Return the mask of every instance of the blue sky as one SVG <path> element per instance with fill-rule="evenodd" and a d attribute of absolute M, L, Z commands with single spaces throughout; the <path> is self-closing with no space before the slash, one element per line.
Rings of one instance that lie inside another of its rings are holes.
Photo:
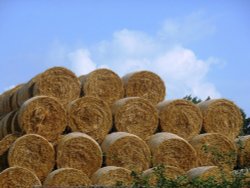
<path fill-rule="evenodd" d="M 96 68 L 105 67 L 112 69 L 121 76 L 129 72 L 137 70 L 150 70 L 156 72 L 164 79 L 167 89 L 166 99 L 178 98 L 191 94 L 204 99 L 208 96 L 215 98 L 226 98 L 232 100 L 250 116 L 250 78 L 249 74 L 250 66 L 250 0 L 222 0 L 218 1 L 212 0 L 197 1 L 193 0 L 187 1 L 139 0 L 135 1 L 87 0 L 83 1 L 77 0 L 68 1 L 64 0 L 46 0 L 42 1 L 20 0 L 1 0 L 0 5 L 0 62 L 1 66 L 0 73 L 1 77 L 0 92 L 20 83 L 25 82 L 40 72 L 52 66 L 63 66 L 67 67 L 79 75 L 88 73 Z"/>

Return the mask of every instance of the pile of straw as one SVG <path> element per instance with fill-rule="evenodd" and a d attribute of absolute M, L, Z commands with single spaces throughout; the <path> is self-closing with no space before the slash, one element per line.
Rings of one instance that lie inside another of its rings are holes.
<path fill-rule="evenodd" d="M 140 172 L 144 171 L 150 167 L 150 151 L 147 145 L 142 139 L 135 135 L 129 133 L 123 132 L 116 132 L 108 135 L 106 137 L 103 142 L 101 146 L 103 151 L 105 154 L 106 161 L 105 162 L 107 166 L 114 166 L 123 167 L 133 171 Z"/>
<path fill-rule="evenodd" d="M 188 140 L 197 135 L 200 133 L 202 125 L 202 114 L 199 108 L 191 102 L 187 100 L 181 99 L 177 99 L 179 100 L 170 100 L 162 102 L 157 105 L 157 107 L 159 111 L 160 127 L 162 131 L 166 132 L 170 132 L 176 134 L 181 137 L 187 140 Z"/>
<path fill-rule="evenodd" d="M 164 100 L 166 90 L 165 87 L 164 83 L 160 77 L 154 73 L 149 71 L 141 71 L 132 73 L 126 75 L 122 78 L 125 90 L 125 96 L 128 97 L 141 97 L 145 99 L 146 99 L 154 104 L 156 104 Z"/>
<path fill-rule="evenodd" d="M 10 167 L 14 166 L 18 166 L 29 169 L 30 170 L 34 172 L 41 181 L 45 179 L 47 175 L 51 172 L 54 167 L 55 163 L 55 152 L 53 147 L 51 143 L 50 143 L 44 138 L 38 135 L 32 134 L 27 134 L 17 139 L 10 148 L 8 154 L 8 162 Z"/>
<path fill-rule="evenodd" d="M 194 147 L 197 152 L 199 159 L 199 165 L 202 166 L 218 166 L 224 169 L 227 169 L 232 170 L 236 164 L 237 157 L 237 153 L 235 144 L 230 140 L 226 137 L 220 134 L 216 133 L 206 133 L 194 137 L 191 141 L 190 139 L 190 144 Z"/>
<path fill-rule="evenodd" d="M 101 143 L 112 127 L 112 115 L 111 110 L 107 103 L 98 98 L 89 96 L 88 96 L 77 99 L 70 103 L 68 107 L 69 122 L 69 126 L 73 132 L 82 132 L 87 134 L 93 138 L 99 143 Z"/>
<path fill-rule="evenodd" d="M 44 137 L 50 141 L 55 141 L 64 130 L 67 124 L 67 120 L 66 113 L 63 107 L 55 98 L 44 96 L 38 96 L 30 99 L 23 104 L 18 112 L 18 123 L 22 130 L 29 134 L 29 133 L 33 133 L 38 134 Z"/>
<path fill-rule="evenodd" d="M 11 112 L 4 116 L 3 117 L 0 121 L 0 139 L 4 138 L 7 135 L 13 133 L 11 127 L 12 127 L 12 123 L 13 117 L 14 117 L 16 112 L 14 111 L 12 112 Z"/>
<path fill-rule="evenodd" d="M 179 178 L 177 177 L 184 176 L 186 174 L 184 170 L 173 166 L 164 166 L 163 173 L 164 177 L 168 179 L 174 179 L 172 180 Z M 156 186 L 157 182 L 159 178 L 159 176 L 158 178 L 156 174 L 157 172 L 157 168 L 151 168 L 143 172 L 142 176 L 148 179 L 149 184 L 152 186 Z"/>
<path fill-rule="evenodd" d="M 43 184 L 45 186 L 87 186 L 91 185 L 91 181 L 87 175 L 81 171 L 73 168 L 60 168 L 50 173 L 45 180 Z"/>
<path fill-rule="evenodd" d="M 62 67 L 53 67 L 40 74 L 39 74 L 24 85 L 18 90 L 17 98 L 19 106 L 20 106 L 27 100 L 32 97 L 44 95 L 57 98 L 64 106 L 68 104 L 70 101 L 74 100 L 80 96 L 80 82 L 74 73 L 67 69 Z"/>
<path fill-rule="evenodd" d="M 124 94 L 123 84 L 121 79 L 117 74 L 110 70 L 106 69 L 98 69 L 96 70 L 91 72 L 87 75 L 80 76 L 80 80 L 82 84 L 82 94 L 86 96 L 91 96 L 98 97 L 106 102 L 111 106 L 115 101 L 121 98 L 123 98 Z"/>
<path fill-rule="evenodd" d="M 201 180 L 206 181 L 212 178 L 213 178 L 213 180 L 217 182 L 221 182 L 225 179 L 229 179 L 228 180 L 232 179 L 232 176 L 230 171 L 225 171 L 216 166 L 200 166 L 202 167 L 197 167 L 192 169 L 187 172 L 187 175 L 190 180 L 198 178 Z"/>
<path fill-rule="evenodd" d="M 186 171 L 197 166 L 197 160 L 198 160 L 196 151 L 194 149 L 187 141 L 180 137 L 174 134 L 170 133 L 162 132 L 163 133 L 158 133 L 150 137 L 149 141 L 148 139 L 148 144 L 152 153 L 152 160 L 153 166 L 162 165 L 166 165 L 173 166 L 177 167 Z"/>
<path fill-rule="evenodd" d="M 122 185 L 127 186 L 131 184 L 132 182 L 131 171 L 125 168 L 112 166 L 107 166 L 100 169 L 93 174 L 92 179 L 93 185 L 112 186 L 116 186 L 118 182 L 119 183 L 122 183 Z"/>
<path fill-rule="evenodd" d="M 203 114 L 203 128 L 205 132 L 210 133 L 219 133 L 224 135 L 228 137 L 229 139 L 234 140 L 239 134 L 241 130 L 243 122 L 242 116 L 239 108 L 232 102 L 228 100 L 224 99 L 213 99 L 215 100 L 210 100 L 202 102 L 198 104 Z"/>
<path fill-rule="evenodd" d="M 16 167 L 13 167 L 6 169 L 0 173 L 0 187 L 3 188 L 17 188 L 15 187 L 22 188 L 30 188 L 36 186 L 41 186 L 41 182 L 40 181 L 34 173 L 27 169 L 20 167 Z"/>
<path fill-rule="evenodd" d="M 61 140 L 59 140 L 57 147 L 57 167 L 60 168 L 64 168 L 68 167 L 77 169 L 82 171 L 90 177 L 91 175 L 101 167 L 102 163 L 102 153 L 101 149 L 96 141 L 92 138 L 86 134 L 82 133 L 81 133 L 76 132 L 65 135 Z"/>
<path fill-rule="evenodd" d="M 235 143 L 237 147 L 238 151 L 237 154 L 238 152 L 238 165 L 241 167 L 250 167 L 250 135 L 246 135 L 248 136 L 242 136 L 236 139 L 235 138 Z"/>
<path fill-rule="evenodd" d="M 153 134 L 154 134 L 158 126 L 158 115 L 157 110 L 151 103 L 144 99 L 137 97 L 129 97 L 127 98 L 121 99 L 115 102 L 112 108 L 114 120 L 114 124 L 117 131 L 122 132 L 126 132 L 137 135 L 138 136 L 144 140 L 146 140 Z"/>

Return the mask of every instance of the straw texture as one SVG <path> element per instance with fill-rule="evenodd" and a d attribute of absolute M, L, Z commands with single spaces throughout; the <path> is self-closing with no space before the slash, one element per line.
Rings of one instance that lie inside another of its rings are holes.
<path fill-rule="evenodd" d="M 215 100 L 210 100 L 202 102 L 198 104 L 203 114 L 203 128 L 205 132 L 210 133 L 219 133 L 224 135 L 228 137 L 229 139 L 234 140 L 239 134 L 242 127 L 243 121 L 240 110 L 234 103 L 228 100 L 224 99 L 213 99 Z"/>
<path fill-rule="evenodd" d="M 86 96 L 91 96 L 98 97 L 106 102 L 111 106 L 115 101 L 121 98 L 123 98 L 124 94 L 124 90 L 122 81 L 120 77 L 115 73 L 112 71 L 108 69 L 98 69 L 94 71 L 93 71 L 87 75 L 80 77 L 80 78 L 82 85 L 82 93 Z"/>
<path fill-rule="evenodd" d="M 19 103 L 17 104 L 22 105 L 25 101 L 34 96 L 39 96 L 44 95 L 57 98 L 62 104 L 62 105 L 66 106 L 70 101 L 77 99 L 80 95 L 80 82 L 79 80 L 74 73 L 67 69 L 62 67 L 53 67 L 38 75 L 32 79 L 22 87 L 19 89 L 17 98 Z"/>
<path fill-rule="evenodd" d="M 0 187 L 3 188 L 31 188 L 35 186 L 41 186 L 41 183 L 34 173 L 30 171 L 27 169 L 20 167 L 12 167 L 10 168 L 9 168 L 0 173 Z"/>
<path fill-rule="evenodd" d="M 159 76 L 152 72 L 148 71 L 140 71 L 138 72 L 130 73 L 126 75 L 122 78 L 124 84 L 125 92 L 125 96 L 130 97 L 141 97 L 151 102 L 155 105 L 163 100 L 164 100 L 165 95 L 166 91 L 165 86 L 163 81 Z"/>
<path fill-rule="evenodd" d="M 164 166 L 164 169 L 163 174 L 165 178 L 170 179 L 176 179 L 181 176 L 184 176 L 186 174 L 185 171 L 179 168 L 172 166 Z M 155 175 L 156 169 L 157 168 L 151 168 L 143 172 L 142 176 L 149 179 L 148 180 L 148 181 L 151 186 L 156 186 L 159 176 L 158 178 L 156 174 Z"/>
<path fill-rule="evenodd" d="M 17 139 L 13 144 L 9 150 L 8 155 L 8 160 L 9 166 L 18 166 L 26 168 L 34 172 L 41 181 L 44 180 L 47 175 L 51 172 L 55 164 L 55 154 L 53 146 L 44 138 L 38 135 L 32 134 L 27 134 Z"/>
<path fill-rule="evenodd" d="M 92 181 L 94 185 L 111 186 L 116 186 L 118 182 L 119 183 L 122 183 L 122 185 L 127 186 L 131 184 L 132 184 L 132 182 L 131 171 L 127 169 L 120 167 L 110 166 L 106 166 L 108 167 L 104 167 L 95 172 L 92 177 Z"/>
<path fill-rule="evenodd" d="M 194 168 L 188 171 L 187 174 L 188 178 L 191 180 L 197 178 L 204 181 L 208 180 L 210 178 L 215 178 L 213 179 L 217 182 L 222 182 L 224 178 L 225 179 L 229 179 L 228 180 L 232 179 L 232 175 L 231 175 L 230 171 L 222 171 L 219 167 L 215 166 L 202 166 L 200 167 Z"/>
<path fill-rule="evenodd" d="M 7 135 L 12 133 L 11 127 L 13 116 L 14 118 L 15 112 L 14 110 L 13 112 L 11 112 L 4 116 L 3 117 L 0 121 L 0 139 L 4 138 Z"/>
<path fill-rule="evenodd" d="M 107 166 L 114 166 L 123 167 L 134 171 L 141 172 L 149 168 L 150 166 L 150 151 L 147 145 L 142 139 L 135 135 L 129 133 L 123 132 L 116 132 L 108 135 L 106 137 L 103 142 L 101 146 L 104 153 L 105 153 L 106 161 L 105 161 Z"/>
<path fill-rule="evenodd" d="M 68 167 L 77 169 L 83 171 L 86 175 L 90 176 L 101 167 L 102 163 L 102 153 L 101 149 L 96 141 L 86 134 L 77 132 L 76 132 L 65 135 L 59 142 L 57 148 L 57 167 L 59 168 L 63 168 Z"/>
<path fill-rule="evenodd" d="M 23 130 L 27 133 L 33 133 L 38 134 L 44 137 L 50 141 L 53 141 L 57 139 L 59 135 L 63 132 L 67 124 L 67 120 L 66 113 L 63 107 L 55 98 L 44 96 L 38 96 L 30 99 L 23 104 L 18 113 L 18 123 L 22 130 Z"/>
<path fill-rule="evenodd" d="M 176 134 L 181 137 L 187 140 L 188 140 L 197 135 L 200 133 L 202 125 L 202 114 L 199 108 L 191 102 L 183 99 L 179 99 L 177 100 L 171 100 L 162 102 L 157 105 L 157 107 L 159 111 L 160 127 L 162 131 L 166 132 L 170 132 Z"/>
<path fill-rule="evenodd" d="M 78 186 L 87 186 L 91 185 L 91 181 L 87 175 L 81 171 L 73 168 L 60 168 L 62 169 L 58 169 L 50 173 L 43 183 L 44 186 Z"/>
<path fill-rule="evenodd" d="M 238 165 L 241 167 L 247 168 L 250 167 L 250 135 L 246 135 L 248 136 L 242 136 L 236 139 L 235 138 L 235 143 L 237 147 L 238 151 L 237 154 L 238 152 Z"/>
<path fill-rule="evenodd" d="M 190 142 L 190 144 L 194 147 L 197 152 L 199 159 L 199 165 L 202 166 L 218 166 L 224 168 L 222 169 L 227 169 L 232 170 L 236 164 L 237 157 L 237 153 L 235 144 L 230 140 L 226 137 L 220 134 L 216 133 L 206 133 L 194 137 Z"/>
<path fill-rule="evenodd" d="M 68 107 L 69 122 L 69 126 L 73 132 L 82 132 L 87 134 L 93 138 L 99 143 L 101 143 L 112 127 L 112 115 L 111 110 L 108 104 L 100 99 L 95 97 L 87 96 L 78 99 L 70 103 Z"/>
<path fill-rule="evenodd" d="M 155 133 L 158 126 L 158 113 L 156 108 L 149 102 L 144 99 L 137 97 L 129 97 L 127 98 L 121 99 L 115 102 L 112 108 L 114 120 L 114 124 L 117 131 L 122 132 L 126 132 L 137 135 L 138 136 L 144 140 L 147 140 L 151 135 Z"/>
<path fill-rule="evenodd" d="M 15 141 L 16 139 L 20 137 L 20 135 L 18 134 L 10 134 L 6 136 L 1 140 L 0 141 L 0 156 L 2 156 L 7 150 L 8 152 L 8 150 Z"/>
<path fill-rule="evenodd" d="M 177 167 L 186 171 L 197 166 L 197 160 L 198 160 L 196 151 L 194 149 L 187 141 L 180 137 L 174 134 L 170 133 L 162 132 L 164 133 L 158 133 L 150 137 L 149 141 L 148 139 L 148 144 L 150 148 L 152 154 L 152 158 L 153 166 L 162 165 L 166 165 L 173 166 Z"/>

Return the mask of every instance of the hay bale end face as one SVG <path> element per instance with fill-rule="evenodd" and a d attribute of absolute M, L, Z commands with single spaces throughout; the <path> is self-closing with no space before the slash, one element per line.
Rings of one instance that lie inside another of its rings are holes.
<path fill-rule="evenodd" d="M 97 97 L 103 100 L 109 104 L 110 107 L 115 101 L 124 97 L 124 91 L 123 84 L 121 79 L 117 74 L 110 70 L 106 69 L 97 69 L 97 70 L 90 72 L 88 75 L 81 77 L 82 89 L 83 94 L 86 96 L 92 96 Z"/>
<path fill-rule="evenodd" d="M 196 151 L 195 150 L 187 141 L 180 137 L 174 134 L 170 133 L 162 132 L 164 133 L 158 133 L 150 137 L 149 141 L 148 139 L 148 144 L 152 154 L 152 160 L 153 166 L 162 165 L 166 165 L 173 166 L 177 167 L 186 171 L 197 166 L 197 160 L 198 160 Z"/>
<path fill-rule="evenodd" d="M 81 171 L 73 168 L 60 168 L 62 169 L 58 169 L 50 173 L 45 180 L 43 184 L 45 186 L 87 186 L 91 185 L 91 181 L 87 175 Z"/>
<path fill-rule="evenodd" d="M 214 100 L 210 100 L 199 103 L 198 106 L 201 110 L 203 114 L 203 128 L 205 132 L 210 133 L 219 133 L 224 135 L 228 137 L 229 139 L 234 140 L 239 134 L 241 130 L 243 122 L 242 116 L 239 108 L 232 102 L 228 100 L 224 99 L 212 99 Z"/>
<path fill-rule="evenodd" d="M 33 133 L 38 134 L 44 137 L 50 141 L 55 141 L 64 130 L 67 124 L 67 121 L 66 112 L 63 107 L 55 98 L 44 96 L 38 96 L 30 99 L 24 103 L 18 112 L 18 123 L 22 130 L 26 133 Z"/>
<path fill-rule="evenodd" d="M 64 168 L 68 167 L 77 169 L 82 171 L 90 177 L 91 175 L 101 167 L 102 163 L 102 153 L 101 149 L 96 141 L 92 138 L 86 134 L 77 132 L 73 132 L 64 136 L 61 140 L 59 140 L 57 147 L 57 167 L 60 168 Z"/>
<path fill-rule="evenodd" d="M 138 136 L 144 140 L 147 140 L 151 135 L 155 133 L 158 126 L 158 113 L 156 108 L 149 102 L 144 99 L 137 97 L 129 97 L 127 98 L 121 99 L 115 102 L 112 108 L 114 120 L 114 124 L 117 131 L 122 132 L 126 132 L 137 135 Z"/>
<path fill-rule="evenodd" d="M 246 135 L 248 136 L 240 136 L 239 138 L 235 139 L 235 143 L 237 147 L 238 159 L 238 164 L 239 166 L 244 168 L 249 167 L 250 167 L 250 135 Z"/>
<path fill-rule="evenodd" d="M 41 182 L 40 181 L 34 173 L 27 169 L 20 167 L 11 167 L 7 169 L 0 173 L 0 187 L 3 188 L 12 188 L 16 187 L 21 188 L 30 188 L 36 186 L 41 186 Z"/>
<path fill-rule="evenodd" d="M 121 167 L 138 172 L 142 172 L 150 167 L 150 155 L 151 157 L 150 151 L 147 145 L 142 139 L 135 135 L 129 133 L 123 132 L 117 132 L 107 135 L 103 142 L 101 146 L 103 151 L 105 154 L 106 161 L 105 162 L 107 166 L 116 166 Z"/>
<path fill-rule="evenodd" d="M 178 177 L 186 175 L 185 171 L 182 169 L 172 166 L 164 166 L 162 170 L 164 177 L 168 179 L 172 179 L 173 180 L 178 178 Z M 159 177 L 156 176 L 159 175 L 155 173 L 157 173 L 157 167 L 153 168 L 151 168 L 143 172 L 142 176 L 149 179 L 148 180 L 148 181 L 151 186 L 156 186 L 158 181 Z"/>
<path fill-rule="evenodd" d="M 112 115 L 111 110 L 108 104 L 100 99 L 95 97 L 87 96 L 78 99 L 70 103 L 68 106 L 69 126 L 73 132 L 82 132 L 87 134 L 93 138 L 99 143 L 101 143 L 112 127 Z"/>
<path fill-rule="evenodd" d="M 120 167 L 111 166 L 107 166 L 100 169 L 93 174 L 92 179 L 93 185 L 108 186 L 115 186 L 119 183 L 120 183 L 125 186 L 132 184 L 132 180 L 131 171 L 127 169 Z"/>
<path fill-rule="evenodd" d="M 18 102 L 20 106 L 27 100 L 32 97 L 37 96 L 45 95 L 46 96 L 54 97 L 58 99 L 62 105 L 66 106 L 70 101 L 77 99 L 80 95 L 80 82 L 79 80 L 73 72 L 65 68 L 61 67 L 53 67 L 38 75 L 32 79 L 22 87 L 19 89 L 17 99 L 18 97 Z"/>
<path fill-rule="evenodd" d="M 124 84 L 125 92 L 125 96 L 128 97 L 141 97 L 151 102 L 155 105 L 163 100 L 164 100 L 165 95 L 166 91 L 165 86 L 163 81 L 159 76 L 152 72 L 148 71 L 138 71 L 140 72 L 136 72 L 125 75 L 122 79 Z"/>
<path fill-rule="evenodd" d="M 17 139 L 12 145 L 9 150 L 8 155 L 8 160 L 9 166 L 18 166 L 29 169 L 30 170 L 34 172 L 41 181 L 45 179 L 47 175 L 51 172 L 54 167 L 55 163 L 55 152 L 53 147 L 51 143 L 49 143 L 46 139 L 41 136 L 33 134 L 27 134 Z"/>
<path fill-rule="evenodd" d="M 162 131 L 176 134 L 181 137 L 188 140 L 197 135 L 200 133 L 202 125 L 202 114 L 199 108 L 191 102 L 183 99 L 180 99 L 176 100 L 171 100 L 162 102 L 157 105 L 157 107 L 159 111 L 160 127 Z"/>
<path fill-rule="evenodd" d="M 237 153 L 235 144 L 230 140 L 226 137 L 220 134 L 216 133 L 206 133 L 194 137 L 194 138 L 190 140 L 190 144 L 194 147 L 197 152 L 199 160 L 199 165 L 202 166 L 218 166 L 221 168 L 232 170 L 236 164 L 237 157 Z"/>
<path fill-rule="evenodd" d="M 18 134 L 10 134 L 6 136 L 1 140 L 0 141 L 0 156 L 2 156 L 7 150 L 8 152 L 8 150 L 11 146 L 16 140 L 16 139 L 20 137 L 20 135 Z"/>

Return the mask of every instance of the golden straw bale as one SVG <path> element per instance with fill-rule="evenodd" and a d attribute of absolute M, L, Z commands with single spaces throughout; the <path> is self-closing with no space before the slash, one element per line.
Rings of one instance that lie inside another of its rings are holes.
<path fill-rule="evenodd" d="M 43 184 L 45 187 L 48 186 L 87 186 L 91 185 L 91 181 L 87 175 L 81 171 L 73 168 L 60 168 L 50 173 L 45 180 Z"/>
<path fill-rule="evenodd" d="M 194 147 L 197 152 L 199 159 L 199 165 L 202 166 L 218 166 L 223 168 L 232 170 L 236 164 L 237 157 L 237 153 L 235 144 L 225 136 L 218 133 L 204 133 L 206 134 L 201 134 L 197 136 L 190 140 L 190 144 Z"/>
<path fill-rule="evenodd" d="M 68 167 L 77 169 L 82 171 L 87 175 L 90 177 L 95 171 L 101 167 L 102 163 L 102 152 L 100 147 L 96 141 L 85 133 L 75 132 L 74 132 L 64 136 L 63 138 L 59 140 L 57 147 L 57 167 L 59 168 L 63 168 Z"/>
<path fill-rule="evenodd" d="M 217 182 L 221 182 L 225 179 L 230 180 L 232 180 L 232 175 L 230 171 L 226 170 L 223 169 L 223 170 L 216 166 L 200 166 L 202 167 L 197 167 L 192 169 L 187 172 L 187 175 L 190 180 L 198 178 L 201 180 L 205 181 L 211 178 Z"/>
<path fill-rule="evenodd" d="M 108 135 L 106 137 L 103 142 L 101 146 L 104 153 L 105 153 L 106 161 L 105 161 L 107 166 L 114 166 L 123 167 L 137 172 L 141 172 L 149 168 L 150 166 L 150 151 L 147 145 L 142 139 L 135 135 L 129 133 L 123 132 L 116 132 Z"/>
<path fill-rule="evenodd" d="M 232 102 L 228 100 L 224 99 L 212 99 L 214 100 L 210 100 L 202 102 L 198 104 L 203 114 L 203 128 L 205 132 L 210 133 L 219 133 L 224 135 L 228 137 L 229 139 L 234 140 L 239 134 L 241 130 L 243 122 L 242 116 L 239 108 Z"/>
<path fill-rule="evenodd" d="M 73 132 L 82 132 L 87 134 L 93 138 L 99 143 L 101 143 L 112 127 L 112 115 L 111 110 L 108 104 L 102 100 L 98 98 L 90 96 L 86 96 L 75 100 L 68 105 L 69 125 L 69 126 Z"/>
<path fill-rule="evenodd" d="M 238 151 L 237 154 L 238 152 L 238 165 L 241 167 L 245 167 L 243 168 L 250 167 L 250 135 L 245 135 L 247 136 L 241 136 L 236 139 L 235 138 L 235 143 L 237 147 Z"/>
<path fill-rule="evenodd" d="M 124 90 L 122 81 L 120 77 L 115 73 L 112 71 L 108 69 L 98 69 L 91 72 L 87 75 L 80 77 L 80 78 L 82 85 L 82 93 L 86 96 L 91 96 L 98 97 L 106 102 L 111 106 L 115 101 L 121 98 L 123 98 L 124 94 Z"/>
<path fill-rule="evenodd" d="M 151 102 L 155 105 L 163 100 L 164 100 L 165 95 L 166 91 L 164 83 L 162 79 L 156 74 L 152 72 L 148 71 L 141 71 L 137 72 L 129 73 L 122 78 L 124 84 L 125 92 L 125 96 L 128 97 L 141 97 Z"/>
<path fill-rule="evenodd" d="M 117 131 L 122 132 L 126 132 L 137 135 L 138 136 L 144 140 L 147 140 L 151 135 L 155 133 L 158 126 L 158 114 L 157 110 L 151 103 L 144 99 L 137 97 L 129 97 L 127 98 L 121 99 L 115 102 L 112 108 L 114 120 L 114 124 Z"/>
<path fill-rule="evenodd" d="M 9 113 L 3 117 L 0 121 L 0 133 L 1 131 L 0 139 L 5 137 L 7 135 L 12 133 L 11 128 L 11 123 L 14 116 L 16 112 L 14 111 L 13 111 Z"/>
<path fill-rule="evenodd" d="M 16 139 L 20 137 L 20 135 L 18 134 L 10 134 L 6 136 L 1 140 L 0 141 L 0 156 L 2 156 L 7 150 L 8 152 L 8 150 L 11 146 L 16 140 Z"/>
<path fill-rule="evenodd" d="M 180 137 L 174 134 L 170 133 L 162 132 L 163 133 L 158 133 L 150 137 L 149 141 L 148 139 L 148 144 L 151 150 L 153 166 L 162 165 L 166 165 L 173 166 L 177 167 L 186 171 L 197 166 L 197 160 L 198 160 L 196 151 L 195 150 L 187 141 Z"/>
<path fill-rule="evenodd" d="M 33 133 L 38 134 L 44 137 L 50 141 L 53 141 L 57 139 L 60 134 L 64 131 L 67 124 L 67 121 L 66 112 L 63 107 L 55 98 L 44 96 L 38 96 L 30 99 L 23 104 L 18 113 L 18 123 L 22 130 L 23 130 L 27 133 Z"/>
<path fill-rule="evenodd" d="M 77 99 L 80 95 L 80 82 L 79 80 L 73 72 L 65 68 L 61 67 L 53 67 L 40 74 L 39 74 L 19 89 L 17 98 L 18 100 L 18 104 L 21 106 L 25 101 L 34 96 L 39 96 L 44 95 L 57 98 L 65 107 L 70 101 Z"/>
<path fill-rule="evenodd" d="M 187 100 L 181 99 L 177 99 L 179 100 L 170 100 L 162 102 L 157 105 L 157 107 L 159 111 L 160 127 L 162 131 L 176 134 L 181 137 L 188 140 L 197 135 L 200 133 L 202 125 L 202 114 L 199 108 L 191 102 Z"/>
<path fill-rule="evenodd" d="M 37 175 L 40 180 L 44 180 L 47 176 L 52 170 L 55 164 L 55 152 L 52 144 L 47 141 L 46 139 L 39 135 L 33 134 L 26 134 L 15 141 L 10 148 L 8 154 L 8 160 L 9 166 L 18 166 L 26 168 L 32 171 Z"/>
<path fill-rule="evenodd" d="M 21 167 L 15 166 L 17 167 L 11 167 L 7 169 L 0 173 L 0 187 L 3 188 L 32 188 L 35 186 L 41 186 L 41 182 L 40 181 L 34 173 L 27 169 Z"/>
<path fill-rule="evenodd" d="M 91 179 L 94 185 L 109 186 L 115 186 L 119 183 L 122 183 L 122 185 L 127 186 L 131 184 L 132 184 L 132 180 L 131 171 L 125 168 L 112 166 L 107 166 L 100 169 L 93 174 Z"/>
<path fill-rule="evenodd" d="M 183 176 L 185 175 L 185 171 L 182 169 L 172 166 L 164 166 L 163 171 L 162 171 L 165 178 L 170 179 L 174 179 L 172 180 L 179 178 L 177 177 Z M 148 181 L 151 186 L 156 186 L 158 179 L 157 174 L 156 176 L 157 171 L 157 167 L 153 167 L 155 168 L 151 168 L 143 172 L 142 176 L 149 179 L 148 180 Z"/>

